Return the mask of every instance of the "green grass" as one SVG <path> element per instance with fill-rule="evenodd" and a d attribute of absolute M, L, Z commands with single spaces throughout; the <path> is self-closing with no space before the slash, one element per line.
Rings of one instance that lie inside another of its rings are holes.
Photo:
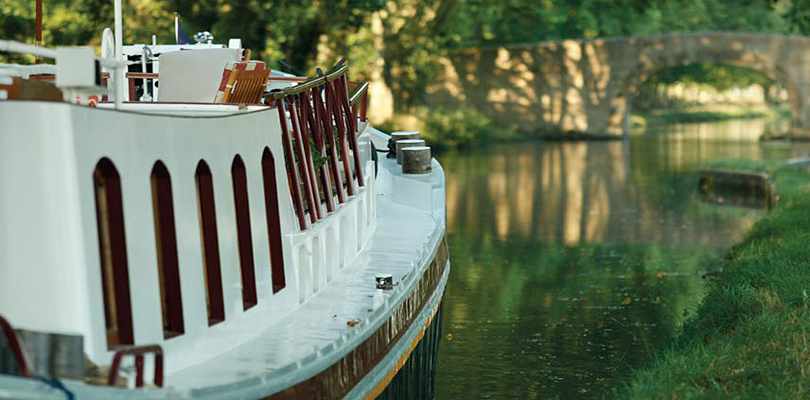
<path fill-rule="evenodd" d="M 722 272 L 712 284 L 709 291 L 692 318 L 687 321 L 676 338 L 646 369 L 636 371 L 624 387 L 617 389 L 613 397 L 635 399 L 803 399 L 810 398 L 810 174 L 805 169 L 769 163 L 732 160 L 712 166 L 768 172 L 774 182 L 779 198 L 775 210 L 756 223 L 743 242 L 733 247 L 722 262 Z"/>

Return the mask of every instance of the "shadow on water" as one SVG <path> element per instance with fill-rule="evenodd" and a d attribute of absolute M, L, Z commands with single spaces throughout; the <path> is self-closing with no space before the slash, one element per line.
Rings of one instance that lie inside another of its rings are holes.
<path fill-rule="evenodd" d="M 704 294 L 703 269 L 721 256 L 723 251 L 741 238 L 759 216 L 759 211 L 718 207 L 702 202 L 698 193 L 696 169 L 708 162 L 726 158 L 785 158 L 804 150 L 781 144 L 758 143 L 760 131 L 748 134 L 743 125 L 715 123 L 671 126 L 662 131 L 622 141 L 527 143 L 498 146 L 482 151 L 446 154 L 439 157 L 446 170 L 449 237 L 453 264 L 445 301 L 444 338 L 440 348 L 437 381 L 437 399 L 470 399 L 599 398 L 634 367 L 644 363 L 667 341 Z"/>

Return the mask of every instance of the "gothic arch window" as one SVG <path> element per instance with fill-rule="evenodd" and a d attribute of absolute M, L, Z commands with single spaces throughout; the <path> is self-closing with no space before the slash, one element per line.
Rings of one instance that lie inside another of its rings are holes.
<path fill-rule="evenodd" d="M 97 164 L 93 173 L 98 237 L 100 256 L 102 288 L 107 343 L 109 350 L 121 345 L 133 345 L 134 341 L 130 294 L 122 196 L 120 175 L 110 159 L 102 158 Z"/>
<path fill-rule="evenodd" d="M 278 198 L 273 154 L 266 146 L 261 159 L 264 188 L 264 193 L 266 217 L 270 253 L 272 284 L 274 293 L 278 292 L 286 286 L 286 282 L 284 272 L 284 261 L 283 259 L 280 222 L 278 206 Z"/>
<path fill-rule="evenodd" d="M 222 284 L 221 267 L 218 242 L 218 234 L 212 175 L 209 167 L 205 161 L 201 160 L 198 164 L 195 175 L 197 193 L 202 249 L 203 269 L 206 288 L 206 301 L 209 326 L 225 320 L 224 304 Z"/>
<path fill-rule="evenodd" d="M 171 179 L 168 169 L 161 161 L 157 161 L 152 169 L 151 178 L 152 198 L 157 256 L 158 273 L 161 303 L 162 323 L 165 340 L 184 334 L 184 325 L 177 246 Z"/>
<path fill-rule="evenodd" d="M 231 168 L 234 199 L 237 234 L 238 248 L 242 284 L 243 308 L 245 310 L 249 309 L 257 304 L 257 299 L 251 229 L 246 171 L 244 162 L 238 154 L 233 160 Z"/>

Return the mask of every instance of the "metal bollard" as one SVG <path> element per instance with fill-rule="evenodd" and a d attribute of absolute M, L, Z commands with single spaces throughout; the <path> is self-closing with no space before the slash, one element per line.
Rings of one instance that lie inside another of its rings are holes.
<path fill-rule="evenodd" d="M 399 131 L 391 133 L 391 139 L 395 142 L 399 140 L 408 139 L 420 139 L 420 132 L 418 131 Z"/>
<path fill-rule="evenodd" d="M 397 164 L 402 164 L 402 149 L 410 147 L 425 147 L 425 141 L 421 139 L 400 139 L 395 144 L 395 150 L 397 158 Z"/>
<path fill-rule="evenodd" d="M 432 160 L 430 147 L 424 146 L 415 146 L 413 147 L 407 147 L 402 150 L 402 166 L 404 174 L 427 174 L 432 171 L 431 160 Z"/>

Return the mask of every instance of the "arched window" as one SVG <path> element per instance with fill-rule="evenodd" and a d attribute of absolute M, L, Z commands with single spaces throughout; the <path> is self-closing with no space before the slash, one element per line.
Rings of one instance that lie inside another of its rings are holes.
<path fill-rule="evenodd" d="M 238 154 L 233 161 L 231 169 L 233 186 L 235 210 L 238 246 L 242 284 L 243 303 L 244 311 L 257 304 L 257 294 L 256 290 L 252 240 L 247 184 L 245 165 L 241 157 Z"/>
<path fill-rule="evenodd" d="M 278 199 L 273 155 L 266 146 L 262 156 L 262 169 L 263 179 L 266 217 L 270 254 L 273 291 L 275 293 L 286 287 L 286 282 L 284 272 L 284 263 L 281 243 L 281 232 L 278 205 Z"/>
<path fill-rule="evenodd" d="M 132 345 L 134 341 L 129 284 L 126 245 L 121 186 L 119 173 L 109 158 L 102 158 L 97 164 L 94 170 L 93 176 L 96 206 L 97 226 L 100 255 L 103 298 L 104 304 L 106 333 L 108 348 L 112 349 L 120 345 Z"/>
<path fill-rule="evenodd" d="M 220 260 L 218 242 L 218 237 L 212 175 L 207 163 L 201 160 L 198 164 L 195 175 L 198 201 L 198 212 L 200 224 L 202 251 L 206 289 L 206 297 L 209 326 L 225 320 Z"/>
<path fill-rule="evenodd" d="M 161 161 L 157 161 L 154 166 L 151 175 L 152 196 L 158 270 L 164 338 L 168 339 L 184 334 L 184 325 L 178 260 L 171 180 L 170 175 L 165 165 Z"/>

